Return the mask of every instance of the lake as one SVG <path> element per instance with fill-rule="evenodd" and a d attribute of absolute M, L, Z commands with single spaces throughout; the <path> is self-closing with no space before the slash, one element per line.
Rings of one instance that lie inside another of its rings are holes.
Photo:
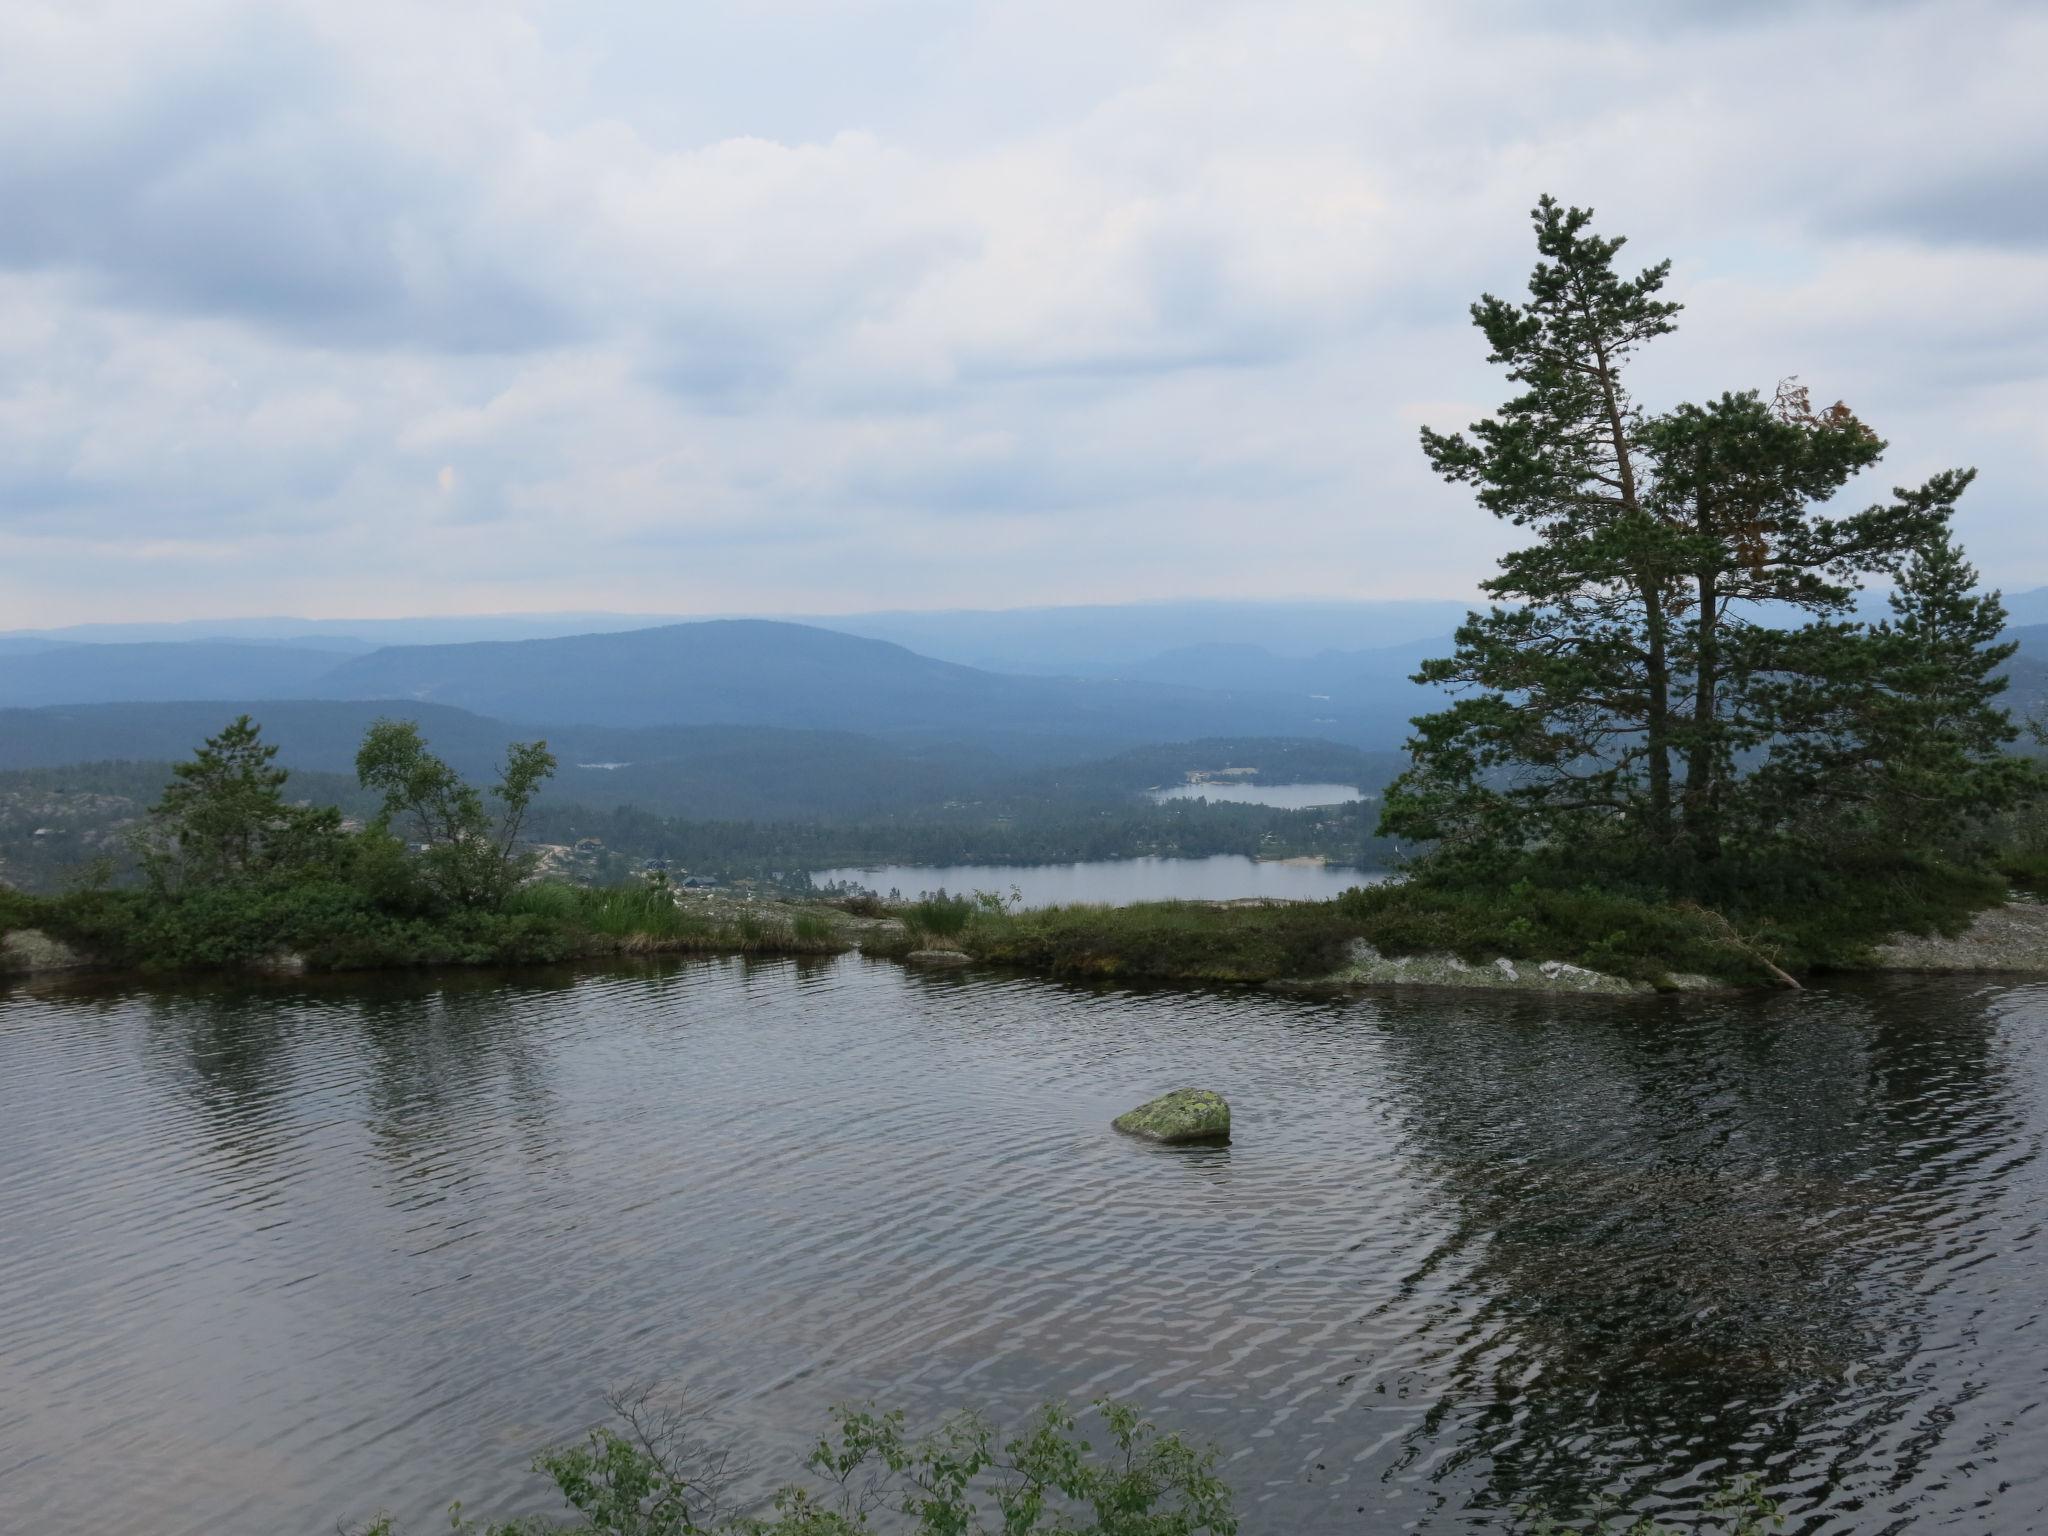
<path fill-rule="evenodd" d="M 1228 900 L 1257 897 L 1308 900 L 1330 899 L 1351 888 L 1388 879 L 1386 872 L 1304 862 L 1255 860 L 1241 855 L 1218 855 L 1200 858 L 1137 858 L 1040 865 L 890 865 L 867 868 L 836 868 L 811 873 L 815 885 L 851 883 L 887 896 L 893 889 L 908 897 L 941 889 L 954 894 L 1020 891 L 1025 908 L 1084 903 L 1119 905 L 1158 900 Z"/>
<path fill-rule="evenodd" d="M 1331 807 L 1361 800 L 1363 796 L 1355 786 L 1330 783 L 1269 784 L 1223 782 L 1183 784 L 1151 791 L 1149 796 L 1157 803 L 1179 800 L 1207 800 L 1213 803 L 1258 805 L 1289 810 Z"/>
<path fill-rule="evenodd" d="M 424 1534 L 454 1496 L 479 1515 L 550 1507 L 524 1469 L 530 1452 L 600 1419 L 606 1388 L 637 1378 L 688 1389 L 714 1435 L 751 1445 L 770 1473 L 792 1469 L 835 1401 L 876 1397 L 921 1421 L 971 1403 L 1013 1420 L 1037 1400 L 1116 1394 L 1223 1450 L 1248 1534 L 1497 1528 L 1505 1507 L 1615 1493 L 1679 1510 L 1731 1469 L 1763 1471 L 1803 1532 L 2048 1529 L 2048 1163 L 2048 987 L 1924 979 L 1742 999 L 1557 1000 L 1440 994 L 1307 1002 L 1246 991 L 1141 991 L 967 975 L 929 976 L 852 958 L 193 987 L 0 993 L 0 1529 L 174 1536 L 323 1532 L 382 1503 Z M 1114 1113 L 1185 1082 L 1217 1087 L 1234 1101 L 1235 1145 L 1168 1152 L 1111 1133 Z"/>

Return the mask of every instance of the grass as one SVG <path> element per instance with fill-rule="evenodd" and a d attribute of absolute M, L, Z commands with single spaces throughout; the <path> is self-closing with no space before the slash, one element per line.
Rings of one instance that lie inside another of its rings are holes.
<path fill-rule="evenodd" d="M 976 912 L 959 936 L 960 946 L 979 960 L 1055 975 L 1240 982 L 1323 975 L 1338 968 L 1358 927 L 1332 903 L 1235 907 L 1169 902 L 1118 907 L 1077 906 L 1039 909 L 1002 916 Z"/>
<path fill-rule="evenodd" d="M 596 888 L 544 882 L 521 889 L 507 904 L 507 910 L 540 916 L 586 938 L 592 951 L 624 953 L 692 952 L 758 954 L 831 954 L 850 948 L 836 924 L 820 914 L 808 912 L 697 910 L 679 905 L 670 891 L 646 883 Z"/>
<path fill-rule="evenodd" d="M 1363 940 L 1387 957 L 1449 952 L 1471 963 L 1557 960 L 1660 987 L 1682 974 L 1698 974 L 1736 985 L 1781 985 L 1784 973 L 1857 968 L 1875 945 L 1900 932 L 1958 931 L 1979 910 L 2006 898 L 2006 882 L 1995 873 L 1927 860 L 1872 861 L 1822 874 L 1796 861 L 1747 869 L 1704 900 L 1675 900 L 1624 885 L 1504 876 L 1485 881 L 1429 877 L 1358 888 L 1331 902 L 1221 907 L 1197 903 L 1151 903 L 1118 908 L 1078 906 L 1005 914 L 962 903 L 946 905 L 944 941 L 985 962 L 1059 976 L 1240 983 L 1315 979 L 1342 969 L 1353 941 Z M 922 946 L 934 929 L 926 902 L 903 910 L 906 933 L 863 942 L 864 952 L 887 955 Z"/>
<path fill-rule="evenodd" d="M 1825 870 L 1791 859 L 1747 865 L 1717 890 L 1703 880 L 1700 901 L 1671 901 L 1647 889 L 1534 868 L 1463 881 L 1439 874 L 1355 890 L 1332 902 L 1233 906 L 1167 902 L 1116 908 L 1084 906 L 1006 913 L 998 902 L 938 896 L 897 909 L 902 923 L 863 935 L 863 953 L 894 958 L 920 948 L 954 948 L 985 962 L 1041 974 L 1194 983 L 1311 980 L 1342 970 L 1353 942 L 1363 940 L 1387 957 L 1450 952 L 1469 962 L 1558 960 L 1658 986 L 1686 972 L 1744 985 L 1769 984 L 1785 972 L 1857 968 L 1876 944 L 1897 933 L 1953 932 L 2008 893 L 2004 876 L 1969 865 L 1926 860 L 1868 860 Z M 41 927 L 114 968 L 179 971 L 237 968 L 289 949 L 316 969 L 550 962 L 623 953 L 832 954 L 848 949 L 846 920 L 829 909 L 676 900 L 669 891 L 641 883 L 594 889 L 546 881 L 520 889 L 498 910 L 407 916 L 380 909 L 360 892 L 332 882 L 194 893 L 172 900 L 137 890 L 95 890 L 42 899 L 0 889 L 0 928 Z"/>
<path fill-rule="evenodd" d="M 314 970 L 362 970 L 428 966 L 550 963 L 608 955 L 669 953 L 832 954 L 850 948 L 835 922 L 821 914 L 780 909 L 680 908 L 669 893 L 641 883 L 593 889 L 546 881 L 518 889 L 497 910 L 389 911 L 346 882 L 306 881 L 205 889 L 170 898 L 137 888 L 78 891 L 55 897 L 34 897 L 0 888 L 0 936 L 14 928 L 37 928 L 82 950 L 99 968 L 170 973 L 241 969 L 290 952 Z"/>

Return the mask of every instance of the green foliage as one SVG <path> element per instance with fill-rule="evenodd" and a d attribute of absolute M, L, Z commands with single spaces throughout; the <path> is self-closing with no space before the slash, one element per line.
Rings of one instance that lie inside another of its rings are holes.
<path fill-rule="evenodd" d="M 1320 976 L 1339 968 L 1349 941 L 1364 931 L 1336 902 L 1222 908 L 1200 903 L 1147 903 L 1123 907 L 1080 906 L 1038 909 L 1001 917 L 977 914 L 962 933 L 961 946 L 980 960 L 1058 975 L 1120 977 L 1194 981 L 1247 982 Z"/>
<path fill-rule="evenodd" d="M 1008 1439 L 978 1413 L 957 1414 L 921 1438 L 908 1435 L 903 1414 L 867 1406 L 835 1409 L 832 1431 L 820 1439 L 806 1464 L 813 1481 L 781 1488 L 759 1514 L 727 1511 L 735 1472 L 728 1453 L 700 1438 L 685 1412 L 654 1407 L 645 1391 L 612 1398 L 618 1419 L 577 1442 L 544 1451 L 534 1461 L 573 1516 L 478 1523 L 452 1505 L 447 1527 L 458 1536 L 869 1536 L 878 1529 L 929 1536 L 1230 1536 L 1239 1530 L 1232 1490 L 1217 1472 L 1219 1453 L 1160 1430 L 1128 1405 L 1098 1399 L 1088 1426 L 1065 1404 L 1044 1404 Z M 1526 1510 L 1509 1527 L 1536 1536 L 1765 1536 L 1785 1528 L 1786 1515 L 1755 1476 L 1739 1476 L 1707 1495 L 1697 1515 L 1680 1523 L 1625 1515 L 1608 1502 L 1581 1516 Z M 352 1536 L 401 1536 L 392 1517 L 382 1515 Z"/>
<path fill-rule="evenodd" d="M 965 931 L 978 909 L 973 899 L 965 895 L 953 896 L 942 890 L 902 908 L 898 915 L 906 927 L 914 934 L 954 940 Z"/>
<path fill-rule="evenodd" d="M 152 810 L 141 843 L 143 867 L 159 891 L 199 891 L 239 881 L 284 876 L 332 864 L 340 852 L 340 817 L 334 809 L 288 805 L 282 797 L 289 773 L 273 764 L 279 748 L 262 741 L 260 729 L 245 713 L 202 744 L 192 760 L 173 766 L 171 781 Z"/>
<path fill-rule="evenodd" d="M 650 1412 L 643 1396 L 623 1401 L 619 1426 L 595 1429 L 584 1441 L 543 1452 L 534 1462 L 577 1516 L 569 1523 L 537 1518 L 479 1525 L 453 1509 L 450 1529 L 473 1536 L 538 1536 L 544 1532 L 619 1536 L 843 1536 L 885 1528 L 931 1536 L 1020 1536 L 1057 1532 L 1078 1536 L 1233 1536 L 1238 1528 L 1230 1489 L 1215 1472 L 1217 1454 L 1160 1431 L 1131 1408 L 1106 1400 L 1096 1403 L 1100 1434 L 1083 1433 L 1075 1415 L 1062 1405 L 1046 1405 L 1007 1441 L 979 1414 L 958 1414 L 924 1437 L 908 1436 L 902 1414 L 865 1407 L 834 1410 L 834 1431 L 819 1442 L 807 1464 L 817 1484 L 782 1488 L 765 1515 L 727 1515 L 720 1510 L 728 1481 L 725 1457 L 694 1439 L 680 1415 Z M 393 1521 L 382 1516 L 358 1536 L 396 1536 Z"/>
<path fill-rule="evenodd" d="M 844 942 L 833 924 L 818 914 L 800 911 L 792 920 L 792 936 L 798 945 L 807 949 L 828 947 L 845 948 Z"/>
<path fill-rule="evenodd" d="M 667 890 L 642 882 L 610 887 L 581 887 L 551 880 L 528 885 L 508 897 L 503 908 L 509 913 L 527 913 L 586 932 L 617 939 L 636 937 L 664 939 L 681 937 L 704 925 L 691 923 Z"/>
<path fill-rule="evenodd" d="M 1698 1519 L 1685 1525 L 1671 1525 L 1648 1515 L 1632 1519 L 1606 1506 L 1585 1517 L 1562 1518 L 1547 1512 L 1537 1512 L 1524 1527 L 1531 1536 L 1632 1536 L 1761 1536 L 1784 1529 L 1787 1519 L 1781 1506 L 1764 1492 L 1761 1480 L 1752 1475 L 1738 1477 L 1705 1498 Z"/>
<path fill-rule="evenodd" d="M 1613 265 L 1622 242 L 1590 233 L 1590 213 L 1544 199 L 1534 214 L 1539 259 L 1524 304 L 1482 297 L 1472 317 L 1520 393 L 1466 434 L 1423 433 L 1424 452 L 1446 480 L 1471 485 L 1486 510 L 1537 535 L 1484 586 L 1501 605 L 1467 617 L 1454 656 L 1426 663 L 1417 677 L 1465 695 L 1415 724 L 1413 766 L 1387 792 L 1380 831 L 1438 844 L 1437 863 L 1466 879 L 1523 857 L 1604 850 L 1608 876 L 1695 897 L 1717 885 L 1716 863 L 1777 859 L 1788 846 L 1830 858 L 1845 846 L 1931 854 L 1962 825 L 2038 793 L 2038 775 L 2002 755 L 2014 734 L 1997 704 L 2003 612 L 1996 598 L 1971 595 L 1975 576 L 1948 537 L 1955 503 L 1973 475 L 1950 470 L 1861 513 L 1825 517 L 1821 509 L 1886 446 L 1843 405 L 1817 411 L 1790 380 L 1771 402 L 1744 392 L 1650 416 L 1630 398 L 1623 375 L 1633 352 L 1673 328 L 1677 307 L 1660 297 L 1668 262 L 1626 279 Z M 1893 620 L 1872 626 L 1847 619 L 1857 586 L 1868 577 L 1898 578 Z"/>
<path fill-rule="evenodd" d="M 498 806 L 495 816 L 486 808 L 484 796 L 441 759 L 430 752 L 415 722 L 380 719 L 369 728 L 355 761 L 360 784 L 384 795 L 383 822 L 405 825 L 421 848 L 419 860 L 424 883 L 444 902 L 456 908 L 497 908 L 533 870 L 533 857 L 519 850 L 518 839 L 534 799 L 557 765 L 545 742 L 513 743 L 490 794 Z"/>

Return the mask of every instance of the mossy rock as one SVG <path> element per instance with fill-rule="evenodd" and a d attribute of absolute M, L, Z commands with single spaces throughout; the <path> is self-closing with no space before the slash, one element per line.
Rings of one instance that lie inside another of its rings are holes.
<path fill-rule="evenodd" d="M 1117 1117 L 1112 1124 L 1116 1130 L 1165 1145 L 1224 1144 L 1230 1140 L 1230 1107 L 1221 1095 L 1207 1089 L 1184 1089 L 1169 1093 Z"/>
<path fill-rule="evenodd" d="M 972 957 L 959 951 L 934 949 L 919 949 L 904 955 L 904 962 L 912 966 L 944 969 L 964 967 L 973 964 Z"/>

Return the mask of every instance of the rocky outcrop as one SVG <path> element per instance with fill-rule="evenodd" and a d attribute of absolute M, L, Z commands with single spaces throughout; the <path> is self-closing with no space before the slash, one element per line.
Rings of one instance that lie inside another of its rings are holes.
<path fill-rule="evenodd" d="M 1901 935 L 1875 950 L 1873 964 L 1879 969 L 1898 971 L 2048 973 L 2048 906 L 2015 902 L 1979 912 L 1966 929 L 1957 935 Z"/>
<path fill-rule="evenodd" d="M 1656 990 L 1647 983 L 1625 979 L 1561 961 L 1517 961 L 1504 957 L 1479 965 L 1446 953 L 1388 957 L 1364 940 L 1353 941 L 1344 968 L 1324 980 L 1325 985 L 1340 987 L 1413 986 L 1578 994 L 1640 995 Z M 1723 985 L 1705 976 L 1682 975 L 1670 979 L 1678 990 L 1714 990 Z"/>
<path fill-rule="evenodd" d="M 902 958 L 907 965 L 938 969 L 957 968 L 972 965 L 973 959 L 966 954 L 956 950 L 924 949 L 911 951 Z"/>
<path fill-rule="evenodd" d="M 37 929 L 13 929 L 0 936 L 0 975 L 29 975 L 47 972 L 90 968 L 93 961 L 76 948 Z"/>
<path fill-rule="evenodd" d="M 1226 1143 L 1230 1140 L 1231 1117 L 1229 1106 L 1220 1094 L 1204 1089 L 1182 1089 L 1169 1093 L 1115 1118 L 1112 1126 L 1120 1132 L 1165 1145 L 1212 1145 Z"/>

